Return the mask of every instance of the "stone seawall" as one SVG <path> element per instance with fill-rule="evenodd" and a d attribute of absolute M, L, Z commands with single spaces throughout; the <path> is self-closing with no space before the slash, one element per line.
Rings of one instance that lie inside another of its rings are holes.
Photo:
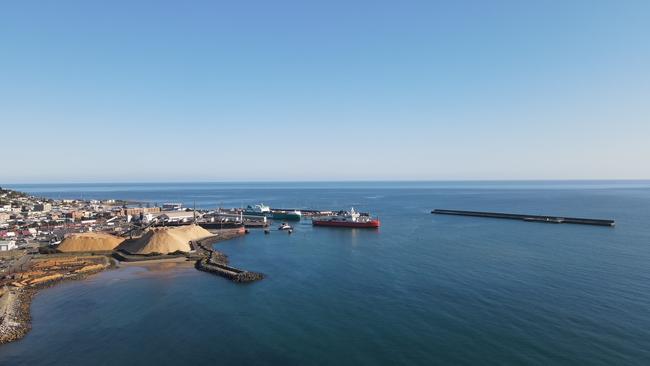
<path fill-rule="evenodd" d="M 211 263 L 206 259 L 196 261 L 196 268 L 199 270 L 215 274 L 237 283 L 246 283 L 264 279 L 264 274 L 242 270 L 222 264 Z"/>
<path fill-rule="evenodd" d="M 212 248 L 212 244 L 219 241 L 230 239 L 234 237 L 244 235 L 241 231 L 233 231 L 231 232 L 226 232 L 221 235 L 217 235 L 197 241 L 197 250 L 202 258 L 196 261 L 195 267 L 199 270 L 218 275 L 237 283 L 247 283 L 263 279 L 264 275 L 262 273 L 252 272 L 236 268 L 228 265 L 228 256 Z"/>
<path fill-rule="evenodd" d="M 107 258 L 103 264 L 90 265 L 83 267 L 76 271 L 66 275 L 58 274 L 40 277 L 36 279 L 28 281 L 25 285 L 19 286 L 5 286 L 0 292 L 0 344 L 8 343 L 21 339 L 28 333 L 31 328 L 31 320 L 30 307 L 33 296 L 41 289 L 53 286 L 63 281 L 83 279 L 91 275 L 102 271 L 113 266 L 112 262 Z"/>

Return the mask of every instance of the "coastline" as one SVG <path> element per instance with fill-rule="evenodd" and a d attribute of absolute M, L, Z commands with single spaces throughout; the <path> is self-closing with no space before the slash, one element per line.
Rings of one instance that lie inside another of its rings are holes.
<path fill-rule="evenodd" d="M 61 283 L 73 280 L 82 280 L 106 270 L 116 268 L 115 264 L 113 260 L 108 260 L 111 263 L 102 268 L 78 273 L 72 276 L 58 278 L 37 284 L 32 287 L 24 287 L 10 288 L 6 287 L 0 290 L 2 294 L 0 298 L 0 313 L 2 317 L 0 320 L 0 345 L 16 341 L 22 339 L 31 329 L 31 303 L 33 298 L 40 290 L 54 286 Z"/>
<path fill-rule="evenodd" d="M 244 233 L 236 230 L 225 230 L 197 242 L 198 246 L 197 251 L 199 258 L 188 256 L 179 256 L 138 261 L 118 261 L 114 258 L 107 255 L 97 256 L 102 258 L 104 263 L 84 266 L 74 271 L 63 274 L 56 272 L 54 274 L 29 281 L 23 280 L 22 284 L 17 281 L 0 288 L 0 345 L 20 340 L 31 330 L 31 303 L 34 296 L 41 290 L 69 280 L 82 280 L 104 271 L 125 267 L 140 267 L 164 270 L 169 265 L 185 265 L 204 271 L 214 273 L 238 283 L 255 281 L 264 278 L 262 274 L 240 270 L 226 265 L 228 260 L 226 255 L 211 248 L 212 244 L 244 235 Z M 67 255 L 58 254 L 37 258 L 43 262 L 56 265 L 66 261 L 85 257 L 79 253 L 71 253 Z"/>

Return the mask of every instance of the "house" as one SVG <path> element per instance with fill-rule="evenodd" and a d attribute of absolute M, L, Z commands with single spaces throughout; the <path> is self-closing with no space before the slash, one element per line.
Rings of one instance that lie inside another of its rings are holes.
<path fill-rule="evenodd" d="M 52 210 L 52 205 L 49 203 L 39 203 L 34 205 L 33 210 L 35 211 L 42 212 L 48 212 Z"/>
<path fill-rule="evenodd" d="M 72 211 L 65 213 L 65 217 L 70 218 L 74 220 L 78 220 L 83 218 L 84 216 L 84 212 L 82 211 L 78 211 L 74 210 L 76 211 Z"/>
<path fill-rule="evenodd" d="M 11 240 L 0 240 L 0 251 L 8 251 L 16 248 L 16 246 L 15 241 Z"/>

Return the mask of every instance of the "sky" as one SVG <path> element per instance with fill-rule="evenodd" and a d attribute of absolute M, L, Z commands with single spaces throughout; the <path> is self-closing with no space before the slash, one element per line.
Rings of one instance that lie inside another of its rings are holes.
<path fill-rule="evenodd" d="M 157 1 L 23 0 L 0 2 L 0 183 L 210 181 L 609 179 L 650 179 L 650 1 L 431 1 L 325 0 Z"/>

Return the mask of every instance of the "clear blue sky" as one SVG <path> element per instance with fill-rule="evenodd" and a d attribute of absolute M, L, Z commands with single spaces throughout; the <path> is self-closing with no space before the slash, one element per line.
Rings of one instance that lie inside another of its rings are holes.
<path fill-rule="evenodd" d="M 650 1 L 641 1 L 251 1 L 22 1 L 4 1 L 0 6 L 0 115 L 2 156 L 0 183 L 88 181 L 355 180 L 378 179 L 595 179 L 650 178 Z"/>

